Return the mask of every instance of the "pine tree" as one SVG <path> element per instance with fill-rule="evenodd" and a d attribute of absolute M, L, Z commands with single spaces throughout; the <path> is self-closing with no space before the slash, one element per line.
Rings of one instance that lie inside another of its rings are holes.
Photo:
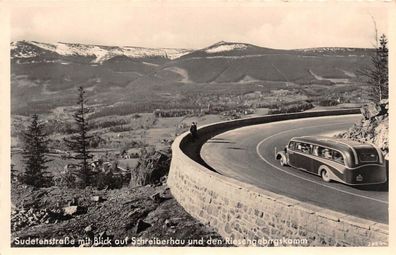
<path fill-rule="evenodd" d="M 23 134 L 23 138 L 24 142 L 23 147 L 23 154 L 25 166 L 25 171 L 21 174 L 20 179 L 23 183 L 34 186 L 38 187 L 42 187 L 48 185 L 44 175 L 48 167 L 46 164 L 51 160 L 48 160 L 46 155 L 49 151 L 48 146 L 48 140 L 47 135 L 43 131 L 44 127 L 43 124 L 39 124 L 38 115 L 34 114 L 32 117 L 32 121 L 30 125 L 27 129 Z"/>
<path fill-rule="evenodd" d="M 86 106 L 85 92 L 83 88 L 79 86 L 79 95 L 77 103 L 79 107 L 74 114 L 73 117 L 76 123 L 77 128 L 76 129 L 77 135 L 72 135 L 69 139 L 65 139 L 66 144 L 70 150 L 76 153 L 72 158 L 79 160 L 79 165 L 80 167 L 78 175 L 82 182 L 81 185 L 86 186 L 90 184 L 90 180 L 91 172 L 88 160 L 92 158 L 92 156 L 89 151 L 89 145 L 92 138 L 88 133 L 88 124 L 86 118 L 86 116 L 89 110 Z"/>
<path fill-rule="evenodd" d="M 366 77 L 368 83 L 371 88 L 370 94 L 373 100 L 378 102 L 380 100 L 388 98 L 389 90 L 388 65 L 388 45 L 387 47 L 388 42 L 386 37 L 383 33 L 379 40 L 379 46 L 376 47 L 376 53 L 372 56 L 371 61 L 371 65 L 361 70 L 360 69 L 360 74 Z"/>

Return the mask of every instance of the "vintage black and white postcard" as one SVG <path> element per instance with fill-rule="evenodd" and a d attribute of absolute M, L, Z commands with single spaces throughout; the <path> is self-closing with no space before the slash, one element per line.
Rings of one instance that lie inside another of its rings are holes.
<path fill-rule="evenodd" d="M 246 250 L 261 253 L 283 251 L 288 252 L 332 252 L 337 247 L 360 247 L 340 251 L 351 253 L 391 252 L 395 248 L 392 239 L 392 175 L 390 125 L 392 53 L 395 46 L 395 1 L 83 1 L 1 1 L 1 77 L 2 81 L 1 134 L 1 207 L 4 254 L 54 252 L 171 253 L 183 247 L 185 252 L 207 252 L 236 251 L 238 247 L 255 248 Z"/>

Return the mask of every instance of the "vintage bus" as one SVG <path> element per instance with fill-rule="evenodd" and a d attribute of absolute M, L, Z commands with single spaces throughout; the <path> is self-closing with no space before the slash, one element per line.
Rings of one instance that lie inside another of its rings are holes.
<path fill-rule="evenodd" d="M 282 166 L 286 165 L 312 173 L 321 176 L 325 182 L 335 181 L 351 185 L 362 185 L 383 183 L 387 181 L 387 174 L 383 156 L 380 150 L 372 145 L 328 137 L 321 137 L 306 136 L 302 137 L 293 137 L 283 151 L 276 152 L 276 158 Z"/>

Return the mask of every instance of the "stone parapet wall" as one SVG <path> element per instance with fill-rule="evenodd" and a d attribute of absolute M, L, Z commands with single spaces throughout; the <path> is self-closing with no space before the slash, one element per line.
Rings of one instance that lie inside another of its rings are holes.
<path fill-rule="evenodd" d="M 222 122 L 200 128 L 199 133 L 202 140 L 191 145 L 191 136 L 187 133 L 177 137 L 172 146 L 172 160 L 168 180 L 168 184 L 173 195 L 186 211 L 203 223 L 214 227 L 225 240 L 238 246 L 388 246 L 388 225 L 378 223 L 316 206 L 273 193 L 219 174 L 211 170 L 201 162 L 198 155 L 200 147 L 204 141 L 217 134 L 237 127 L 282 120 L 310 117 L 359 113 L 359 110 L 351 110 L 324 112 L 310 112 L 291 114 L 274 115 L 228 122 Z"/>

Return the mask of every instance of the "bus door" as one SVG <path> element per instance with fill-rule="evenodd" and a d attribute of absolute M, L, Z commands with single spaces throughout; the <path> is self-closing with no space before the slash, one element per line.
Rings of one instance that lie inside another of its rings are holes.
<path fill-rule="evenodd" d="M 312 145 L 305 143 L 296 142 L 295 145 L 295 150 L 296 152 L 290 157 L 289 161 L 291 165 L 297 168 L 300 168 L 311 172 L 313 167 L 313 160 L 311 156 L 312 155 L 313 147 Z"/>
<path fill-rule="evenodd" d="M 297 145 L 301 144 L 298 142 L 291 141 L 289 144 L 287 152 L 288 158 L 288 162 L 290 166 L 297 167 L 296 165 L 298 154 L 294 152 L 297 151 Z"/>

